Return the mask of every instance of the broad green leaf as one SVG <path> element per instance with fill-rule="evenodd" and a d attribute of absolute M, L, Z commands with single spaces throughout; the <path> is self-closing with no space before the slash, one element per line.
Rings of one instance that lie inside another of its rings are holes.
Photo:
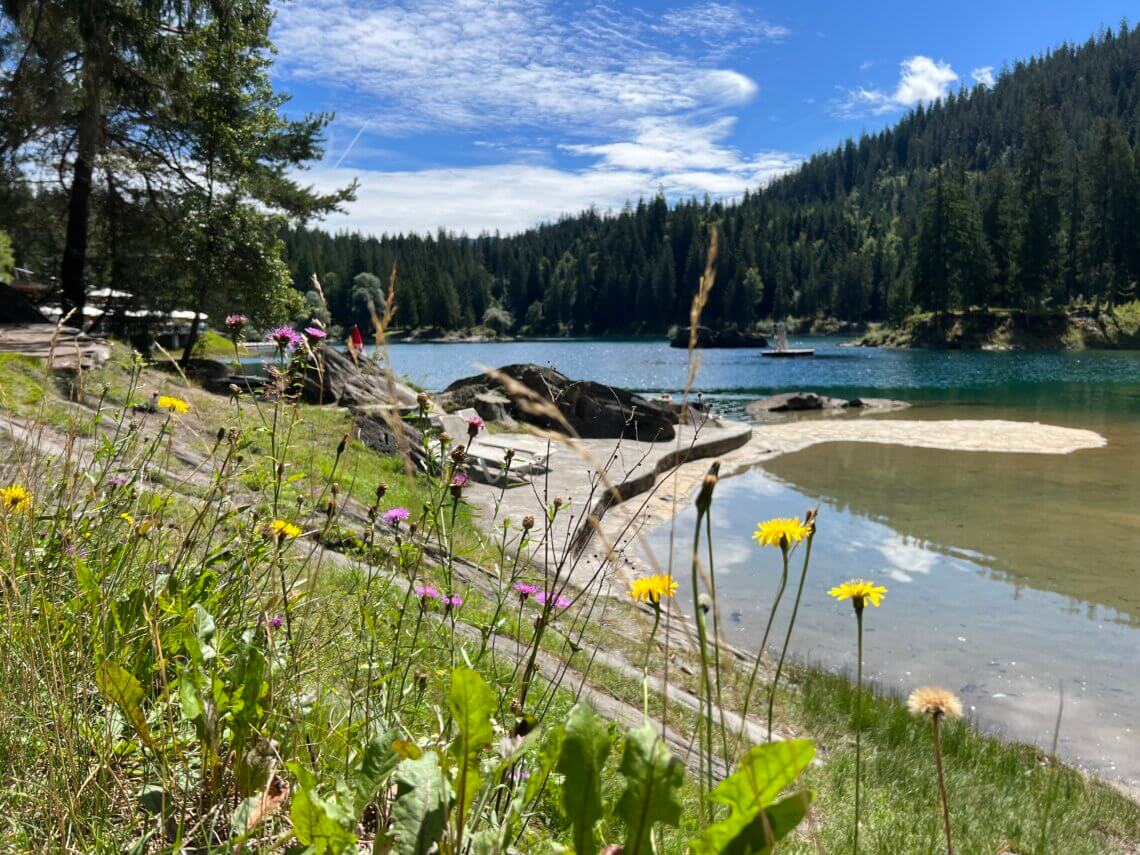
<path fill-rule="evenodd" d="M 369 741 L 354 763 L 351 783 L 356 794 L 357 804 L 361 808 L 372 800 L 389 774 L 396 768 L 402 756 L 397 749 L 401 736 L 400 731 L 392 730 Z"/>
<path fill-rule="evenodd" d="M 115 662 L 106 659 L 98 665 L 95 676 L 97 687 L 104 696 L 117 705 L 145 745 L 153 747 L 154 743 L 149 733 L 142 705 L 145 696 L 140 682 L 131 674 Z"/>
<path fill-rule="evenodd" d="M 786 786 L 792 783 L 815 756 L 815 745 L 809 740 L 786 740 L 756 745 L 748 751 L 735 772 L 724 779 L 710 794 L 710 800 L 742 810 L 764 807 L 772 802 Z"/>
<path fill-rule="evenodd" d="M 771 851 L 771 847 L 793 829 L 802 819 L 813 797 L 812 793 L 805 791 L 774 802 L 779 793 L 793 781 L 814 757 L 815 744 L 807 740 L 789 740 L 755 746 L 746 754 L 739 767 L 712 791 L 710 799 L 732 808 L 727 818 L 704 829 L 699 837 L 689 842 L 694 855 L 760 855 Z"/>
<path fill-rule="evenodd" d="M 178 679 L 178 691 L 182 714 L 189 722 L 198 718 L 202 713 L 202 706 L 199 696 L 199 686 L 196 678 L 196 674 L 188 669 L 180 669 Z"/>
<path fill-rule="evenodd" d="M 814 792 L 805 790 L 788 796 L 761 810 L 757 810 L 750 819 L 747 814 L 737 812 L 721 822 L 713 824 L 703 831 L 700 838 L 690 841 L 691 851 L 696 855 L 768 855 L 779 842 L 801 822 L 815 796 Z"/>
<path fill-rule="evenodd" d="M 584 702 L 579 702 L 570 710 L 556 770 L 564 776 L 562 792 L 562 809 L 572 824 L 575 851 L 579 853 L 594 852 L 594 826 L 602 818 L 601 773 L 611 748 L 611 737 L 605 722 Z"/>
<path fill-rule="evenodd" d="M 289 767 L 299 781 L 291 799 L 290 818 L 294 834 L 299 842 L 312 848 L 314 855 L 334 854 L 350 851 L 354 846 L 356 838 L 351 830 L 354 818 L 337 797 L 323 797 L 317 792 L 315 778 L 309 770 L 299 763 L 290 763 Z"/>
<path fill-rule="evenodd" d="M 647 721 L 639 727 L 627 733 L 619 770 L 626 779 L 626 786 L 616 806 L 615 814 L 626 823 L 627 833 L 622 855 L 641 855 L 652 851 L 652 827 L 659 822 L 676 827 L 679 822 L 682 807 L 677 796 L 683 782 L 684 768 L 680 760 L 673 756 L 653 725 Z"/>
<path fill-rule="evenodd" d="M 453 672 L 449 701 L 451 713 L 460 732 L 454 747 L 459 769 L 457 786 L 461 802 L 460 809 L 466 811 L 480 787 L 478 755 L 481 749 L 492 741 L 494 734 L 491 719 L 496 707 L 496 699 L 493 691 L 479 674 L 471 669 L 459 668 Z"/>
<path fill-rule="evenodd" d="M 491 721 L 491 717 L 496 708 L 496 699 L 493 691 L 483 678 L 476 672 L 467 668 L 459 668 L 453 673 L 449 700 L 451 712 L 459 729 L 461 737 L 468 751 L 476 752 L 492 741 L 494 735 Z"/>
<path fill-rule="evenodd" d="M 392 828 L 397 836 L 393 851 L 398 855 L 427 855 L 441 836 L 444 829 L 452 796 L 451 788 L 438 764 L 438 758 L 434 752 L 430 752 L 417 759 L 402 760 L 392 774 L 397 787 L 397 797 L 392 810 Z"/>

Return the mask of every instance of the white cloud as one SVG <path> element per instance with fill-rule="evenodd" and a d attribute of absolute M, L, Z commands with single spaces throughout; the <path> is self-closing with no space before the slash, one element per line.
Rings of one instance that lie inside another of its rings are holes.
<path fill-rule="evenodd" d="M 275 72 L 288 80 L 319 84 L 338 115 L 338 139 L 348 143 L 360 127 L 368 126 L 348 158 L 343 147 L 331 146 L 327 162 L 308 174 L 322 188 L 359 178 L 362 186 L 349 214 L 331 218 L 329 224 L 374 232 L 519 230 L 595 204 L 606 211 L 663 187 L 670 196 L 740 194 L 799 164 L 799 158 L 783 152 L 744 152 L 726 142 L 737 120 L 728 114 L 758 96 L 757 84 L 721 61 L 739 46 L 784 38 L 789 32 L 735 5 L 706 0 L 658 16 L 630 7 L 618 10 L 595 0 L 566 6 L 551 0 L 415 0 L 377 5 L 366 0 L 307 0 L 280 5 L 273 35 L 279 51 Z M 378 148 L 368 140 L 416 133 L 456 133 L 456 145 L 502 160 L 495 165 L 454 167 L 442 155 L 422 169 L 384 170 L 381 159 L 357 156 Z"/>
<path fill-rule="evenodd" d="M 881 115 L 929 102 L 947 95 L 952 84 L 960 78 L 948 63 L 920 55 L 905 58 L 900 64 L 900 78 L 893 92 L 861 87 L 847 91 L 846 97 L 835 105 L 835 116 L 843 118 L 857 118 L 870 114 Z"/>
<path fill-rule="evenodd" d="M 550 0 L 431 0 L 374 7 L 361 0 L 309 0 L 280 5 L 273 35 L 279 51 L 276 72 L 290 79 L 320 81 L 339 110 L 375 117 L 379 132 L 481 128 L 491 126 L 554 126 L 564 131 L 618 126 L 637 117 L 740 105 L 752 98 L 758 89 L 747 76 L 672 52 L 658 39 L 649 20 L 596 5 L 577 7 L 568 18 L 560 17 Z"/>
<path fill-rule="evenodd" d="M 313 182 L 319 189 L 342 186 L 357 178 L 360 183 L 357 198 L 346 215 L 335 215 L 327 220 L 328 226 L 358 229 L 367 233 L 430 232 L 438 228 L 475 234 L 481 231 L 517 231 L 542 220 L 556 219 L 563 212 L 580 211 L 595 203 L 604 211 L 622 205 L 626 199 L 653 192 L 642 173 L 627 171 L 595 171 L 569 172 L 545 166 L 513 163 L 493 166 L 396 171 L 319 167 L 298 175 L 300 179 Z"/>
<path fill-rule="evenodd" d="M 473 235 L 484 231 L 510 233 L 595 206 L 603 213 L 618 210 L 628 201 L 651 196 L 661 187 L 672 198 L 694 196 L 735 197 L 798 165 L 800 159 L 779 151 L 726 162 L 722 169 L 681 162 L 673 168 L 656 168 L 651 155 L 641 157 L 628 152 L 602 158 L 601 163 L 577 170 L 516 161 L 490 166 L 394 171 L 320 166 L 297 175 L 299 179 L 326 190 L 359 180 L 358 193 L 347 214 L 334 215 L 326 221 L 327 226 L 376 233 L 432 232 L 440 228 Z"/>
<path fill-rule="evenodd" d="M 971 72 L 971 76 L 975 83 L 988 87 L 993 87 L 996 82 L 996 78 L 994 74 L 994 67 L 992 65 L 975 68 Z"/>
<path fill-rule="evenodd" d="M 722 3 L 715 0 L 704 0 L 666 12 L 656 29 L 670 32 L 681 37 L 686 36 L 700 40 L 717 55 L 722 56 L 742 47 L 766 41 L 778 42 L 788 37 L 792 33 L 786 27 L 772 23 L 757 16 L 755 11 L 743 8 L 736 3 Z"/>
<path fill-rule="evenodd" d="M 876 545 L 876 549 L 882 554 L 892 569 L 904 572 L 908 575 L 916 574 L 928 575 L 937 563 L 938 555 L 920 542 L 905 536 L 891 532 Z"/>

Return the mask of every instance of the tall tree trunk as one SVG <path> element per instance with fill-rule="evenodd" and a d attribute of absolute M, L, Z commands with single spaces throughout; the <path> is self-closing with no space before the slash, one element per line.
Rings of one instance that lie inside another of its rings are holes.
<path fill-rule="evenodd" d="M 89 57 L 85 57 L 83 103 L 79 118 L 77 145 L 72 184 L 69 192 L 68 215 L 65 244 L 61 269 L 62 306 L 65 313 L 73 309 L 77 312 L 72 322 L 82 328 L 85 299 L 84 275 L 87 250 L 93 170 L 97 152 L 100 120 L 96 76 Z"/>
<path fill-rule="evenodd" d="M 202 285 L 199 289 L 198 293 L 195 298 L 194 315 L 180 361 L 183 367 L 188 366 L 192 357 L 194 347 L 198 341 L 199 335 L 200 324 L 202 316 L 202 308 L 205 298 L 205 285 Z"/>

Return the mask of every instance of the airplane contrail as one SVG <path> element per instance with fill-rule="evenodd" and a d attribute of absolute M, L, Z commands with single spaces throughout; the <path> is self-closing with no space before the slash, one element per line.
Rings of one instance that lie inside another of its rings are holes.
<path fill-rule="evenodd" d="M 368 126 L 371 120 L 367 120 L 361 127 L 351 141 L 349 145 L 334 164 L 334 169 L 339 167 L 341 163 L 350 152 L 361 135 Z"/>

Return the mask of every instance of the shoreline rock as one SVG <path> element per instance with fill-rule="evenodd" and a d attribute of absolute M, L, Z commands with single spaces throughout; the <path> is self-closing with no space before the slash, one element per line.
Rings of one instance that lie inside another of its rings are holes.
<path fill-rule="evenodd" d="M 499 372 L 554 405 L 565 420 L 583 438 L 623 438 L 647 441 L 666 441 L 674 439 L 680 416 L 677 407 L 645 398 L 628 390 L 586 380 L 574 381 L 552 368 L 531 364 L 515 364 L 502 367 Z M 474 408 L 485 419 L 482 411 L 551 429 L 561 427 L 556 420 L 519 405 L 502 382 L 488 373 L 453 381 L 435 400 L 448 411 L 469 407 Z"/>
<path fill-rule="evenodd" d="M 772 395 L 746 405 L 748 415 L 755 417 L 770 413 L 807 412 L 835 412 L 848 410 L 877 411 L 893 411 L 907 408 L 911 405 L 907 402 L 884 398 L 860 397 L 845 399 L 820 395 L 813 392 L 797 391 Z"/>

